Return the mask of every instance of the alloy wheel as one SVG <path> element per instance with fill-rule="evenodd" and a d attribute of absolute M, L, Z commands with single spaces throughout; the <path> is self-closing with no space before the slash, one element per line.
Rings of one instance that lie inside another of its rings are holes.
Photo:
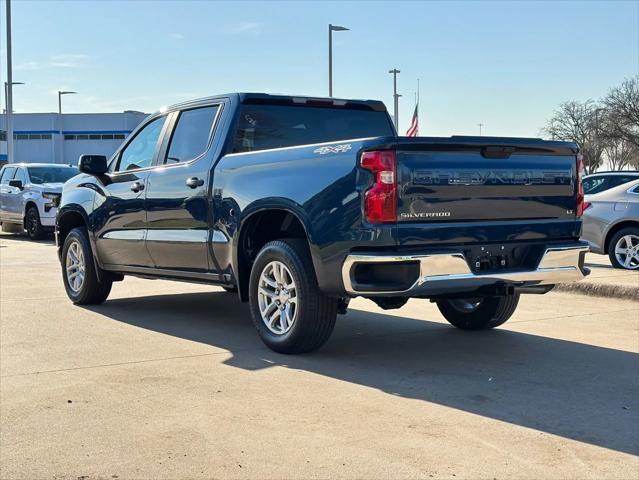
<path fill-rule="evenodd" d="M 635 270 L 639 268 L 639 236 L 629 234 L 619 238 L 615 246 L 615 256 L 620 265 L 627 269 Z"/>
<path fill-rule="evenodd" d="M 288 332 L 294 324 L 298 309 L 298 303 L 297 288 L 291 273 L 285 264 L 279 261 L 272 261 L 265 266 L 260 276 L 258 286 L 258 304 L 262 320 L 271 333 L 282 335 Z"/>
<path fill-rule="evenodd" d="M 31 236 L 35 236 L 37 234 L 38 228 L 38 220 L 36 214 L 32 211 L 34 210 L 30 210 L 28 211 L 26 224 L 27 222 L 26 228 L 28 232 Z"/>
<path fill-rule="evenodd" d="M 74 293 L 78 293 L 81 289 L 83 285 L 85 276 L 85 261 L 83 251 L 81 246 L 78 241 L 73 241 L 69 246 L 67 250 L 65 265 L 66 269 L 67 282 L 69 286 Z"/>

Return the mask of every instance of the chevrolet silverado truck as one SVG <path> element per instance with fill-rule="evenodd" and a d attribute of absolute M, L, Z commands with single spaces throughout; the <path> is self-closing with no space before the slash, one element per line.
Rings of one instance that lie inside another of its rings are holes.
<path fill-rule="evenodd" d="M 544 294 L 557 283 L 581 280 L 588 272 L 583 263 L 588 244 L 579 240 L 583 205 L 581 177 L 583 163 L 576 144 L 536 139 L 479 137 L 411 138 L 398 137 L 383 102 L 236 93 L 184 103 L 159 111 L 142 122 L 108 161 L 104 156 L 82 155 L 79 162 L 80 174 L 65 184 L 57 217 L 56 233 L 65 291 L 75 304 L 97 304 L 106 301 L 113 283 L 128 275 L 206 283 L 220 286 L 249 304 L 252 320 L 263 342 L 278 353 L 301 353 L 317 349 L 329 339 L 338 313 L 345 313 L 349 299 L 362 295 L 385 309 L 399 308 L 410 298 L 430 299 L 453 326 L 470 330 L 494 328 L 506 322 L 515 311 L 521 294 Z"/>
<path fill-rule="evenodd" d="M 78 170 L 74 166 L 65 165 L 26 163 L 14 163 L 6 165 L 0 169 L 0 221 L 3 231 L 18 233 L 25 231 L 31 240 L 38 240 L 53 232 L 55 223 L 57 206 L 61 195 L 63 183 L 77 174 Z"/>

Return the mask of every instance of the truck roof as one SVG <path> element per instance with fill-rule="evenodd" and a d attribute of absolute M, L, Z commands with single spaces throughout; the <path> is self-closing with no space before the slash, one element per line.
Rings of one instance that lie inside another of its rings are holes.
<path fill-rule="evenodd" d="M 44 163 L 43 163 L 16 162 L 18 163 L 7 163 L 6 166 L 19 167 L 47 167 L 68 168 L 77 168 L 73 165 L 69 164 Z"/>
<path fill-rule="evenodd" d="M 327 97 L 313 97 L 301 95 L 292 95 L 240 92 L 233 93 L 211 96 L 187 101 L 172 105 L 166 108 L 171 109 L 182 108 L 205 101 L 227 98 L 234 96 L 238 96 L 241 103 L 250 104 L 294 105 L 321 106 L 326 107 L 363 109 L 383 112 L 387 111 L 385 104 L 378 100 L 350 99 Z"/>

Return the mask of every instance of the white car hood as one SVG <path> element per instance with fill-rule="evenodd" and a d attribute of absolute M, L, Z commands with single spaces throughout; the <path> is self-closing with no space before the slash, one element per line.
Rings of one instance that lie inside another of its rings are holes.
<path fill-rule="evenodd" d="M 41 184 L 32 184 L 32 188 L 43 192 L 60 193 L 62 193 L 63 187 L 63 183 L 45 183 Z"/>

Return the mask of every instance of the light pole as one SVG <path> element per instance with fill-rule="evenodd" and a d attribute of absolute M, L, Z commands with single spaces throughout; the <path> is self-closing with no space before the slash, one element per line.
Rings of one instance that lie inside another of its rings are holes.
<path fill-rule="evenodd" d="M 58 91 L 58 114 L 59 146 L 60 144 L 59 151 L 60 163 L 64 163 L 64 144 L 62 118 L 62 106 L 61 99 L 63 95 L 76 94 L 78 92 L 70 91 Z"/>
<path fill-rule="evenodd" d="M 349 29 L 345 27 L 329 24 L 328 32 L 329 40 L 329 97 L 332 97 L 332 31 L 348 31 Z"/>
<path fill-rule="evenodd" d="M 479 128 L 479 136 L 482 136 L 482 127 L 485 126 L 483 123 L 479 123 L 477 124 Z"/>
<path fill-rule="evenodd" d="M 12 93 L 12 87 L 13 83 L 12 78 L 12 52 L 11 17 L 11 0 L 6 0 L 6 40 L 7 44 L 6 49 L 7 60 L 6 105 L 7 141 L 7 154 L 8 162 L 13 162 L 13 121 L 12 114 L 13 110 Z"/>
<path fill-rule="evenodd" d="M 394 84 L 394 91 L 393 95 L 394 101 L 394 117 L 395 127 L 398 132 L 399 130 L 398 107 L 399 97 L 402 96 L 397 94 L 397 75 L 401 72 L 397 69 L 393 69 L 388 72 L 393 74 Z"/>
<path fill-rule="evenodd" d="M 13 96 L 9 92 L 10 86 L 17 85 L 24 85 L 24 82 L 11 82 L 11 84 L 8 82 L 4 82 L 5 96 L 6 115 L 7 131 L 7 157 L 9 162 L 13 162 L 14 152 L 13 123 L 13 102 L 9 98 Z M 9 104 L 11 104 L 11 109 L 9 109 Z M 10 123 L 11 127 L 8 127 Z"/>

